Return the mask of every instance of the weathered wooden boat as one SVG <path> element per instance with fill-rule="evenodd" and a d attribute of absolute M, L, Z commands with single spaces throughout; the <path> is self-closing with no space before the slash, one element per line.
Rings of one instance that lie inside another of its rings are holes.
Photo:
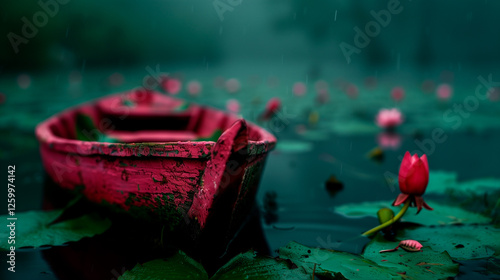
<path fill-rule="evenodd" d="M 254 204 L 255 196 L 267 154 L 276 145 L 276 138 L 267 131 L 236 116 L 222 111 L 186 102 L 154 91 L 133 90 L 128 92 L 113 95 L 69 109 L 52 117 L 37 126 L 36 135 L 39 140 L 43 164 L 47 173 L 60 187 L 82 193 L 91 201 L 144 219 L 160 221 L 173 231 L 189 233 L 190 238 L 197 239 L 208 227 L 229 235 L 237 231 Z"/>

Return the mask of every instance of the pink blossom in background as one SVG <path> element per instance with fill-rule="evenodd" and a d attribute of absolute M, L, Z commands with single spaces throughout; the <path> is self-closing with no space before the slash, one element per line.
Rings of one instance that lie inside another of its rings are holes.
<path fill-rule="evenodd" d="M 276 98 L 271 98 L 267 103 L 264 111 L 260 117 L 258 118 L 261 120 L 269 120 L 281 107 L 281 103 L 280 99 L 275 97 Z"/>
<path fill-rule="evenodd" d="M 225 82 L 225 86 L 226 90 L 230 93 L 235 93 L 239 91 L 241 87 L 241 86 L 240 82 L 236 79 L 235 78 L 231 78 Z"/>
<path fill-rule="evenodd" d="M 422 83 L 421 88 L 424 93 L 430 93 L 434 92 L 435 88 L 435 84 L 434 81 L 427 79 L 429 80 L 424 80 Z"/>
<path fill-rule="evenodd" d="M 397 101 L 397 102 L 402 100 L 404 98 L 405 94 L 405 92 L 403 88 L 401 87 L 394 87 L 391 92 L 391 96 L 393 100 Z"/>
<path fill-rule="evenodd" d="M 28 89 L 31 85 L 32 81 L 30 76 L 27 74 L 20 74 L 17 78 L 17 82 L 19 87 L 22 89 Z"/>
<path fill-rule="evenodd" d="M 179 93 L 182 87 L 182 85 L 181 81 L 175 78 L 167 77 L 166 77 L 162 79 L 162 86 L 165 91 L 170 94 L 174 95 Z"/>
<path fill-rule="evenodd" d="M 354 84 L 350 83 L 351 84 L 348 84 L 345 90 L 345 91 L 349 98 L 356 99 L 358 97 L 359 91 L 358 87 Z"/>
<path fill-rule="evenodd" d="M 6 101 L 6 97 L 5 94 L 1 93 L 0 94 L 0 105 L 4 103 Z"/>
<path fill-rule="evenodd" d="M 293 86 L 292 91 L 295 96 L 304 96 L 306 94 L 307 90 L 307 86 L 302 82 L 296 82 Z"/>
<path fill-rule="evenodd" d="M 446 100 L 450 99 L 452 95 L 452 91 L 453 91 L 450 85 L 446 84 L 441 84 L 437 87 L 436 92 L 436 93 L 439 99 L 444 100 Z"/>
<path fill-rule="evenodd" d="M 396 150 L 396 149 L 400 147 L 401 143 L 401 138 L 398 134 L 394 133 L 383 132 L 379 134 L 378 133 L 377 139 L 378 145 L 383 148 L 388 148 Z"/>
<path fill-rule="evenodd" d="M 403 118 L 402 114 L 398 109 L 394 108 L 392 109 L 381 109 L 377 115 L 376 118 L 376 123 L 379 127 L 386 128 L 393 128 L 399 125 L 403 122 Z"/>
<path fill-rule="evenodd" d="M 240 111 L 240 107 L 241 109 L 240 103 L 235 99 L 228 99 L 226 103 L 226 109 L 230 112 L 236 114 L 238 114 Z"/>
<path fill-rule="evenodd" d="M 266 111 L 273 112 L 273 113 L 281 108 L 281 103 L 280 99 L 275 97 L 276 98 L 271 98 L 266 105 Z"/>
<path fill-rule="evenodd" d="M 124 82 L 124 77 L 121 73 L 115 72 L 108 77 L 107 81 L 110 86 L 119 86 L 123 84 Z"/>
<path fill-rule="evenodd" d="M 194 96 L 199 95 L 202 89 L 202 87 L 201 83 L 196 80 L 191 80 L 187 85 L 187 90 L 190 95 Z"/>

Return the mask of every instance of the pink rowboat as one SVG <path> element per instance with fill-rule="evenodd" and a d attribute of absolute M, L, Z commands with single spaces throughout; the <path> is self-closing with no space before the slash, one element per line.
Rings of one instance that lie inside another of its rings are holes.
<path fill-rule="evenodd" d="M 161 221 L 172 230 L 186 229 L 194 239 L 208 226 L 215 227 L 224 232 L 236 232 L 254 205 L 255 196 L 267 154 L 276 145 L 276 139 L 272 134 L 229 113 L 186 102 L 153 91 L 135 90 L 113 95 L 69 109 L 52 117 L 37 126 L 36 135 L 39 141 L 43 164 L 47 173 L 60 187 L 82 193 L 89 200 L 99 204 L 110 205 L 113 209 L 127 212 L 136 217 Z"/>

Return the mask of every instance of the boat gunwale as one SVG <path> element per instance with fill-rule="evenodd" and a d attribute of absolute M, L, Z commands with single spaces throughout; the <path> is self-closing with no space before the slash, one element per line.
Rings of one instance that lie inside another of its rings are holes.
<path fill-rule="evenodd" d="M 107 142 L 76 140 L 57 136 L 50 127 L 59 123 L 62 116 L 85 106 L 97 106 L 98 102 L 104 99 L 112 97 L 117 94 L 113 94 L 105 97 L 83 103 L 69 108 L 56 114 L 37 125 L 35 132 L 37 138 L 40 144 L 48 146 L 49 149 L 57 151 L 88 156 L 97 155 L 123 157 L 144 157 L 142 156 L 157 157 L 188 158 L 209 158 L 212 150 L 216 143 L 215 141 L 181 141 L 159 142 L 116 143 Z M 263 139 L 259 140 L 248 140 L 248 144 L 246 149 L 247 155 L 251 156 L 266 153 L 273 149 L 277 141 L 274 135 L 257 125 L 247 121 L 248 126 L 252 128 Z M 211 107 L 205 107 L 209 109 L 222 111 Z M 204 107 L 198 104 L 192 104 L 195 106 Z M 223 112 L 228 115 L 230 113 Z"/>

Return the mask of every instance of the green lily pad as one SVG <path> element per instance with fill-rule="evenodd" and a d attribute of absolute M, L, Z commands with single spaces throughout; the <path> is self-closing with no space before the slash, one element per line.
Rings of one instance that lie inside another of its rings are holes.
<path fill-rule="evenodd" d="M 401 275 L 393 267 L 381 266 L 371 260 L 355 254 L 331 250 L 315 248 L 311 248 L 294 242 L 292 242 L 279 250 L 280 258 L 288 258 L 298 266 L 303 268 L 310 276 L 314 270 L 316 275 L 322 276 L 328 279 L 384 279 L 399 278 Z M 393 266 L 399 266 L 395 262 Z"/>
<path fill-rule="evenodd" d="M 431 211 L 424 209 L 416 216 L 416 208 L 410 208 L 401 219 L 401 221 L 416 223 L 428 226 L 436 225 L 457 224 L 474 224 L 472 223 L 485 224 L 490 223 L 492 219 L 483 215 L 465 210 L 459 207 L 447 205 L 431 201 L 426 201 L 434 210 Z M 401 207 L 390 206 L 393 201 L 377 201 L 373 202 L 366 202 L 350 204 L 346 204 L 339 206 L 334 209 L 335 212 L 342 215 L 353 218 L 368 217 L 377 217 L 377 211 L 382 208 L 386 207 L 391 209 L 396 213 L 400 211 Z"/>
<path fill-rule="evenodd" d="M 362 256 L 371 260 L 381 267 L 386 267 L 396 272 L 401 273 L 411 279 L 446 279 L 454 276 L 458 274 L 458 270 L 459 265 L 454 263 L 449 254 L 445 251 L 424 246 L 420 252 L 408 252 L 401 248 L 398 251 L 379 253 L 380 250 L 391 249 L 395 248 L 399 242 L 391 242 L 384 239 L 381 235 L 377 235 L 365 248 Z"/>
<path fill-rule="evenodd" d="M 239 254 L 218 270 L 210 279 L 213 280 L 236 279 L 281 279 L 285 280 L 290 279 L 302 279 L 306 280 L 310 279 L 310 275 L 306 274 L 304 270 L 296 266 L 288 260 L 257 256 L 252 251 L 247 253 Z M 136 265 L 132 270 L 126 272 L 119 278 L 120 280 L 135 279 L 148 279 L 152 280 L 171 279 L 208 279 L 208 276 L 202 265 L 187 256 L 183 252 L 179 251 L 175 256 L 165 259 L 159 259 Z"/>
<path fill-rule="evenodd" d="M 448 172 L 431 172 L 429 185 L 425 193 L 436 194 L 446 194 L 456 203 L 467 210 L 483 214 L 492 218 L 494 223 L 496 224 L 500 223 L 500 179 L 492 178 L 484 178 L 462 182 L 458 182 L 456 174 Z"/>
<path fill-rule="evenodd" d="M 498 257 L 500 254 L 500 230 L 491 226 L 479 225 L 464 225 L 460 226 L 437 227 L 422 227 L 410 230 L 406 230 L 397 236 L 401 238 L 417 240 L 424 246 L 430 246 L 435 250 L 441 251 L 446 250 L 454 260 L 466 260 L 484 258 L 493 256 Z"/>
<path fill-rule="evenodd" d="M 143 264 L 138 264 L 131 270 L 126 272 L 118 278 L 119 280 L 136 279 L 152 280 L 171 279 L 173 280 L 178 279 L 208 279 L 208 275 L 202 265 L 189 257 L 180 250 L 177 254 L 170 258 L 166 259 L 156 259 Z"/>
<path fill-rule="evenodd" d="M 302 268 L 294 266 L 291 262 L 284 259 L 276 259 L 268 257 L 261 257 L 255 256 L 255 254 L 251 252 L 246 252 L 248 253 L 240 254 L 234 258 L 221 268 L 210 280 L 237 279 L 281 279 L 285 280 L 290 279 L 311 279 L 310 274 L 307 274 Z"/>
<path fill-rule="evenodd" d="M 55 210 L 51 211 L 32 211 L 21 213 L 16 213 L 16 221 L 6 220 L 11 217 L 7 215 L 0 216 L 1 220 L 15 223 L 16 240 L 14 244 L 8 244 L 8 237 L 10 233 L 9 227 L 5 226 L 0 228 L 0 250 L 7 250 L 13 245 L 17 248 L 24 247 L 39 247 L 45 245 L 61 245 L 67 242 L 77 241 L 85 237 L 91 237 L 95 235 L 100 234 L 107 230 L 111 225 L 110 220 L 102 218 L 92 214 L 83 216 L 73 219 L 51 224 L 56 219 L 60 216 L 63 210 Z"/>
<path fill-rule="evenodd" d="M 289 140 L 280 140 L 282 141 L 278 141 L 276 148 L 277 151 L 289 153 L 299 153 L 311 151 L 313 147 L 312 143 L 299 141 Z"/>
<path fill-rule="evenodd" d="M 473 180 L 465 182 L 459 183 L 452 188 L 447 191 L 451 194 L 458 193 L 470 193 L 481 194 L 493 192 L 500 191 L 500 179 L 492 178 L 483 178 L 481 179 Z"/>

